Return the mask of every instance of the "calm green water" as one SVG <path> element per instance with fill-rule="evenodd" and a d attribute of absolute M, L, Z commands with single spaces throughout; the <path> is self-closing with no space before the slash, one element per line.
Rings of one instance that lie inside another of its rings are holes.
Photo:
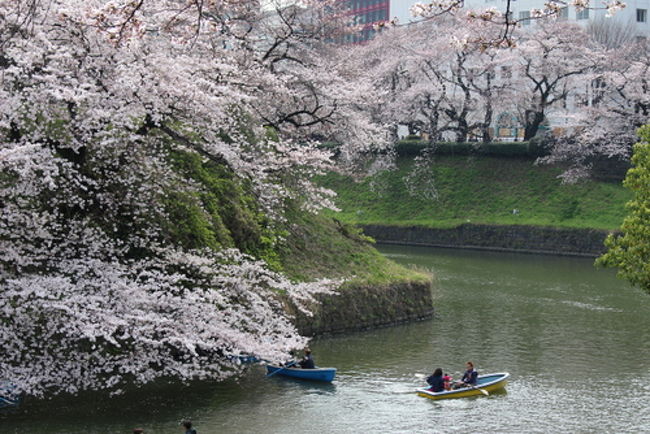
<path fill-rule="evenodd" d="M 276 377 L 265 378 L 262 367 L 254 367 L 241 380 L 218 384 L 151 387 L 113 399 L 93 394 L 75 399 L 27 404 L 21 413 L 0 417 L 0 433 L 130 433 L 133 427 L 144 427 L 146 433 L 179 433 L 179 419 L 192 417 L 199 433 L 352 433 L 363 432 L 408 433 L 416 432 L 581 433 L 650 433 L 650 297 L 616 279 L 611 271 L 594 270 L 590 260 L 572 258 L 387 246 L 379 248 L 396 261 L 432 270 L 436 274 L 438 290 L 434 294 L 436 317 L 431 321 L 317 340 L 312 344 L 317 364 L 340 369 L 333 385 L 308 384 Z M 458 377 L 466 360 L 473 360 L 481 373 L 508 371 L 512 376 L 506 393 L 462 400 L 433 401 L 418 397 L 411 391 L 421 384 L 421 375 L 439 366 Z"/>

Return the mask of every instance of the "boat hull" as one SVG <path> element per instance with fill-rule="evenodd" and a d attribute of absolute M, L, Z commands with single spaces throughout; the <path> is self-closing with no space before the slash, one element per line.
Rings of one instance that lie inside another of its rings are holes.
<path fill-rule="evenodd" d="M 416 390 L 416 392 L 419 396 L 434 400 L 451 399 L 470 397 L 484 395 L 479 389 L 483 390 L 489 393 L 503 389 L 506 385 L 509 377 L 509 373 L 494 373 L 479 376 L 477 380 L 477 386 L 474 388 L 467 387 L 448 391 L 436 392 L 429 391 L 428 388 L 421 388 Z"/>
<path fill-rule="evenodd" d="M 304 380 L 328 382 L 332 382 L 336 373 L 336 368 L 319 368 L 311 369 L 289 368 L 283 368 L 278 366 L 268 365 L 266 367 L 269 375 L 279 375 Z"/>
<path fill-rule="evenodd" d="M 16 385 L 8 381 L 0 381 L 0 409 L 4 409 L 18 407 L 21 401 L 21 396 L 16 391 Z"/>

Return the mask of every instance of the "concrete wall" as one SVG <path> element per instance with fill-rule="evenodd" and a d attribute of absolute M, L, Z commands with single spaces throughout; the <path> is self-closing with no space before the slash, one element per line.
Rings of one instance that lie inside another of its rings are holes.
<path fill-rule="evenodd" d="M 574 229 L 528 226 L 503 226 L 468 224 L 464 224 L 455 228 L 449 229 L 434 229 L 415 226 L 405 227 L 378 225 L 362 225 L 364 233 L 383 243 L 443 247 L 463 248 L 519 252 L 595 257 L 604 252 L 603 241 L 609 232 L 604 230 L 586 229 Z"/>
<path fill-rule="evenodd" d="M 400 282 L 388 285 L 357 285 L 343 289 L 338 295 L 320 296 L 321 303 L 311 307 L 314 316 L 310 317 L 298 311 L 292 306 L 288 306 L 287 310 L 295 316 L 295 323 L 300 333 L 305 336 L 309 336 L 347 332 L 374 328 L 430 318 L 433 314 L 431 282 L 417 282 Z"/>

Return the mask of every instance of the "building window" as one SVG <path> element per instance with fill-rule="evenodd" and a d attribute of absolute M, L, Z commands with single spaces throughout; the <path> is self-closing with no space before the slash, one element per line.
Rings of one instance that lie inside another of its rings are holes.
<path fill-rule="evenodd" d="M 576 13 L 576 20 L 582 20 L 589 19 L 589 9 L 583 9 L 581 10 L 577 10 Z"/>
<path fill-rule="evenodd" d="M 558 13 L 558 19 L 561 20 L 567 20 L 568 18 L 568 7 L 564 7 L 560 9 Z"/>
<path fill-rule="evenodd" d="M 531 24 L 530 17 L 530 11 L 520 11 L 519 14 L 519 22 L 520 20 L 522 26 L 528 26 Z"/>
<path fill-rule="evenodd" d="M 639 22 L 646 22 L 647 20 L 647 9 L 636 9 L 636 21 Z"/>

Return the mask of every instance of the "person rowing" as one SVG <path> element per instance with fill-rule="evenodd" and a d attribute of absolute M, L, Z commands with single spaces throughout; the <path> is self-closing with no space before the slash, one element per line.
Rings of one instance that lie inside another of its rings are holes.
<path fill-rule="evenodd" d="M 474 365 L 470 360 L 466 364 L 466 368 L 467 368 L 459 382 L 454 383 L 454 389 L 458 389 L 464 387 L 476 387 L 477 384 L 478 372 L 475 370 Z"/>
<path fill-rule="evenodd" d="M 311 351 L 308 347 L 304 351 L 304 357 L 298 362 L 298 366 L 303 369 L 315 369 L 315 363 L 312 356 Z"/>

